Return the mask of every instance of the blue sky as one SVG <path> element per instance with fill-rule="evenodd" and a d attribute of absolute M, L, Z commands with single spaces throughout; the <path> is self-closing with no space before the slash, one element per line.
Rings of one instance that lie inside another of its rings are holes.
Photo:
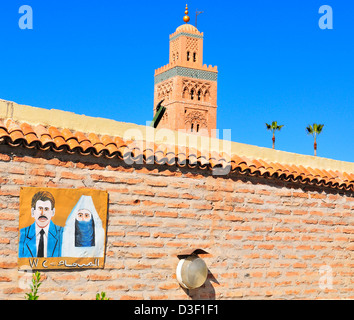
<path fill-rule="evenodd" d="M 277 121 L 285 126 L 276 136 L 276 149 L 296 153 L 313 155 L 313 138 L 306 134 L 305 127 L 313 122 L 326 124 L 318 140 L 318 157 L 354 162 L 354 1 L 332 0 L 264 1 L 260 0 L 240 1 L 226 1 L 192 0 L 187 2 L 190 9 L 191 23 L 194 24 L 196 9 L 205 11 L 198 18 L 198 29 L 204 33 L 204 63 L 218 66 L 219 73 L 218 88 L 218 129 L 232 129 L 232 141 L 272 148 L 271 133 L 265 130 L 265 122 Z M 168 63 L 169 37 L 183 21 L 185 1 L 136 1 L 106 0 L 74 1 L 12 0 L 0 2 L 0 98 L 20 103 L 49 109 L 54 108 L 86 115 L 142 124 L 152 120 L 153 109 L 154 70 Z M 30 5 L 33 10 L 33 30 L 20 30 L 18 23 L 21 16 L 18 11 L 21 5 Z M 333 30 L 321 30 L 318 23 L 321 16 L 318 11 L 322 5 L 330 5 L 333 10 Z"/>

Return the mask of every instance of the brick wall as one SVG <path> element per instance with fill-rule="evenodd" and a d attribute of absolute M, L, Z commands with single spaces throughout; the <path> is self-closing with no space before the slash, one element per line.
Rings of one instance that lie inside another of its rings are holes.
<path fill-rule="evenodd" d="M 106 256 L 104 270 L 64 271 L 41 272 L 45 279 L 40 289 L 40 299 L 94 299 L 97 292 L 105 291 L 108 297 L 115 299 L 276 299 L 354 298 L 353 268 L 353 226 L 354 198 L 352 193 L 267 179 L 234 174 L 226 177 L 212 177 L 209 171 L 153 165 L 139 166 L 126 166 L 122 161 L 0 146 L 0 299 L 22 299 L 28 290 L 23 284 L 28 275 L 17 268 L 19 194 L 21 186 L 55 187 L 62 188 L 94 188 L 108 191 L 109 197 Z M 202 255 L 209 269 L 208 281 L 198 290 L 184 290 L 177 283 L 175 270 L 179 260 L 177 254 L 191 246 L 205 249 L 209 254 Z M 323 281 L 324 274 L 332 275 L 333 280 L 331 288 L 326 288 Z"/>

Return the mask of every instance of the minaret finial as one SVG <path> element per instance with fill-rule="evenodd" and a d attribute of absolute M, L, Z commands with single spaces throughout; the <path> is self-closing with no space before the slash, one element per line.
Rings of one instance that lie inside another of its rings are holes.
<path fill-rule="evenodd" d="M 189 11 L 188 10 L 188 6 L 186 3 L 185 14 L 185 15 L 183 19 L 185 23 L 188 23 L 190 21 L 190 17 L 188 15 Z"/>

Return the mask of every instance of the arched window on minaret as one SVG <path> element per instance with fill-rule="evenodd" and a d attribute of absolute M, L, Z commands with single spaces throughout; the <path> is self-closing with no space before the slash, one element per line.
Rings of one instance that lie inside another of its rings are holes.
<path fill-rule="evenodd" d="M 191 91 L 191 100 L 194 100 L 194 96 L 195 92 L 193 88 Z"/>
<path fill-rule="evenodd" d="M 196 62 L 197 58 L 197 55 L 195 51 L 193 54 L 193 62 Z"/>
<path fill-rule="evenodd" d="M 193 132 L 194 126 L 193 122 L 191 125 L 191 132 Z"/>
<path fill-rule="evenodd" d="M 199 130 L 199 124 L 197 124 L 197 128 L 196 131 L 198 134 Z"/>
<path fill-rule="evenodd" d="M 206 90 L 204 96 L 204 101 L 209 101 L 210 95 L 210 94 L 209 90 Z"/>
<path fill-rule="evenodd" d="M 188 89 L 186 86 L 183 90 L 182 98 L 183 96 L 183 98 L 187 98 L 189 93 Z"/>
<path fill-rule="evenodd" d="M 190 61 L 190 53 L 191 52 L 187 51 L 187 61 Z"/>
<path fill-rule="evenodd" d="M 200 88 L 197 95 L 198 99 L 198 101 L 202 101 L 201 100 L 202 93 Z"/>

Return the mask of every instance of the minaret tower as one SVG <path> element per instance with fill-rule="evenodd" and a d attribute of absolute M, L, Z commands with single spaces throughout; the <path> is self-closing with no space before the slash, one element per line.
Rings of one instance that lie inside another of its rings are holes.
<path fill-rule="evenodd" d="M 208 136 L 215 137 L 216 122 L 217 104 L 217 78 L 218 74 L 217 67 L 203 65 L 203 33 L 199 32 L 197 28 L 187 23 L 191 20 L 188 15 L 188 7 L 186 6 L 185 15 L 183 19 L 185 23 L 177 28 L 175 32 L 170 35 L 170 43 L 169 64 L 155 70 L 154 109 L 162 99 L 164 99 L 163 106 L 167 109 L 158 127 L 159 128 L 166 128 L 174 130 L 185 130 L 190 133 Z"/>

